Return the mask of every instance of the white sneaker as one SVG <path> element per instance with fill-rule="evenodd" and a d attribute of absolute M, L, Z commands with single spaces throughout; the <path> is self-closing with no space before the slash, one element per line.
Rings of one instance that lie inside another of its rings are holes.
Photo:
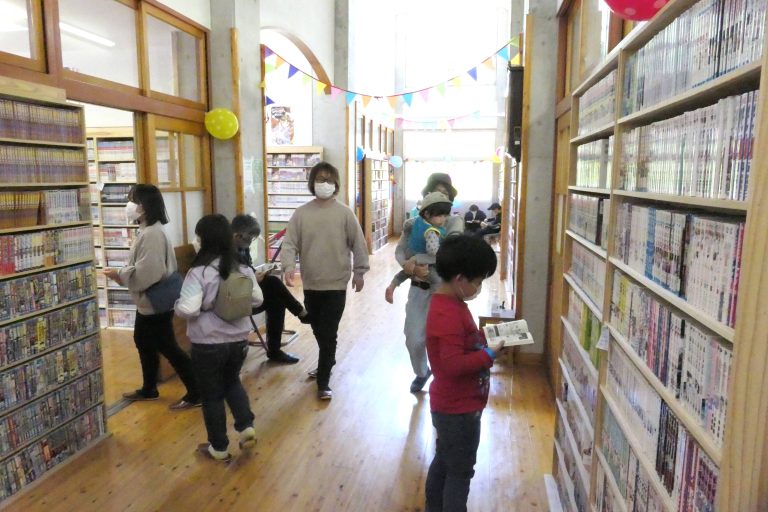
<path fill-rule="evenodd" d="M 256 445 L 257 440 L 254 427 L 248 427 L 239 433 L 240 438 L 239 442 L 239 446 L 241 450 L 245 449 L 249 449 Z"/>

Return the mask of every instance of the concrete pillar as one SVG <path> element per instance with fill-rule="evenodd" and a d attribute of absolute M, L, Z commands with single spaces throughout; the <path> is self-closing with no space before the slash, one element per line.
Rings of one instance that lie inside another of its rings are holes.
<path fill-rule="evenodd" d="M 211 108 L 232 108 L 234 103 L 232 80 L 232 69 L 230 28 L 237 28 L 239 64 L 240 102 L 240 129 L 244 170 L 245 212 L 253 212 L 262 223 L 264 218 L 263 147 L 263 105 L 261 83 L 261 59 L 259 33 L 260 21 L 260 0 L 217 0 L 211 3 L 211 30 L 209 43 L 211 87 Z M 235 144 L 231 141 L 213 140 L 213 172 L 215 187 L 215 211 L 230 217 L 240 212 L 236 212 L 236 190 L 241 184 L 236 183 Z"/>
<path fill-rule="evenodd" d="M 552 195 L 554 144 L 555 96 L 557 40 L 553 35 L 557 34 L 556 0 L 537 0 L 530 3 L 528 15 L 532 17 L 533 41 L 527 51 L 531 51 L 531 67 L 525 70 L 530 76 L 528 159 L 527 168 L 523 170 L 527 177 L 526 216 L 522 304 L 522 312 L 536 341 L 534 345 L 521 347 L 522 352 L 544 353 L 547 309 L 548 277 L 548 258 Z"/>

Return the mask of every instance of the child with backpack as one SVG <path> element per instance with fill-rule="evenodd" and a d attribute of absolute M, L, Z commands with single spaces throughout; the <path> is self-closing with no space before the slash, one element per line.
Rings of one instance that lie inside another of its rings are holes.
<path fill-rule="evenodd" d="M 200 241 L 200 249 L 193 261 L 182 286 L 181 295 L 175 306 L 176 314 L 187 319 L 187 333 L 192 344 L 192 365 L 201 392 L 203 415 L 209 442 L 198 445 L 198 451 L 210 459 L 227 462 L 232 458 L 227 448 L 229 443 L 227 435 L 225 401 L 233 415 L 235 429 L 239 434 L 240 449 L 250 448 L 257 443 L 253 426 L 254 416 L 251 410 L 248 396 L 240 380 L 239 373 L 248 351 L 247 338 L 252 328 L 249 318 L 252 308 L 262 303 L 261 291 L 252 268 L 237 263 L 230 223 L 222 214 L 205 215 L 196 225 L 195 232 Z"/>

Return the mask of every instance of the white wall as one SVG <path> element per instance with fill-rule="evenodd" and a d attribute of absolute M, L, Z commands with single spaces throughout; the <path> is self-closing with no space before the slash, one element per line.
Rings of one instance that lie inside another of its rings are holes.
<path fill-rule="evenodd" d="M 209 29 L 211 26 L 211 0 L 158 0 L 163 4 Z"/>

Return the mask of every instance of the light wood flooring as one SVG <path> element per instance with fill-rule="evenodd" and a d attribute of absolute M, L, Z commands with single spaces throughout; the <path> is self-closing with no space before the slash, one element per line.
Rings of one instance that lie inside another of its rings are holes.
<path fill-rule="evenodd" d="M 262 349 L 252 348 L 242 374 L 255 414 L 258 443 L 251 453 L 239 453 L 235 436 L 230 435 L 230 448 L 236 459 L 228 465 L 207 460 L 194 453 L 195 446 L 206 438 L 200 409 L 171 413 L 166 407 L 181 395 L 182 387 L 176 378 L 160 386 L 160 401 L 133 404 L 109 418 L 108 427 L 112 436 L 35 485 L 9 504 L 7 511 L 300 511 L 423 511 L 425 475 L 434 452 L 434 431 L 431 425 L 428 394 L 411 395 L 408 390 L 412 375 L 402 332 L 407 286 L 397 289 L 395 306 L 383 301 L 384 288 L 396 270 L 391 245 L 372 258 L 372 269 L 360 294 L 349 293 L 331 385 L 335 396 L 330 403 L 317 402 L 314 382 L 306 379 L 306 372 L 316 366 L 316 345 L 309 329 L 290 316 L 288 327 L 297 329 L 301 337 L 287 348 L 303 359 L 295 366 L 275 366 L 266 362 Z M 542 475 L 551 472 L 554 420 L 553 396 L 542 367 L 495 365 L 489 403 L 483 415 L 481 443 L 469 500 L 469 511 L 509 511 L 548 510 Z M 129 336 L 124 343 L 138 368 L 138 358 Z M 109 358 L 104 371 L 111 372 Z"/>

